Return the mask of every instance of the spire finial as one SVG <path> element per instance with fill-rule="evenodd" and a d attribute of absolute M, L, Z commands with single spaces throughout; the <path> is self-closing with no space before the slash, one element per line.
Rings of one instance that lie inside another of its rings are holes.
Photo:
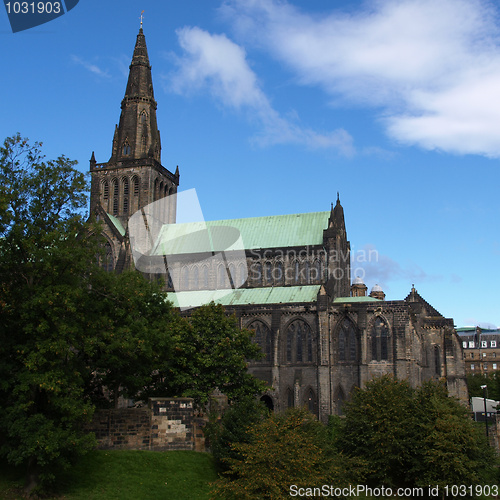
<path fill-rule="evenodd" d="M 337 191 L 337 203 L 339 203 L 340 202 L 339 197 L 339 191 Z"/>
<path fill-rule="evenodd" d="M 143 18 L 144 10 L 141 11 L 140 22 L 140 29 L 142 29 L 143 25 Z"/>

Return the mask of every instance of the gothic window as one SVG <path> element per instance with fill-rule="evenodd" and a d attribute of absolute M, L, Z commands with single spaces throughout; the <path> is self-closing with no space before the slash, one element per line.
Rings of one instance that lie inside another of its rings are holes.
<path fill-rule="evenodd" d="M 173 282 L 170 272 L 168 272 L 168 276 L 167 287 L 169 289 L 173 289 Z"/>
<path fill-rule="evenodd" d="M 239 284 L 241 287 L 246 281 L 247 277 L 246 266 L 242 263 L 240 263 L 238 268 Z"/>
<path fill-rule="evenodd" d="M 146 111 L 142 110 L 144 111 L 141 112 L 140 119 L 141 124 L 145 124 L 147 119 L 147 115 Z"/>
<path fill-rule="evenodd" d="M 118 197 L 119 193 L 119 190 L 118 181 L 119 180 L 115 179 L 111 182 L 113 182 L 113 195 L 114 197 Z"/>
<path fill-rule="evenodd" d="M 265 267 L 265 281 L 268 285 L 272 284 L 272 265 L 270 262 L 266 262 Z"/>
<path fill-rule="evenodd" d="M 316 397 L 314 392 L 312 388 L 310 388 L 306 395 L 306 403 L 309 411 L 314 414 L 316 413 Z"/>
<path fill-rule="evenodd" d="M 389 335 L 389 331 L 388 327 L 386 323 L 381 317 L 377 317 L 374 322 L 371 333 L 371 340 L 372 360 L 380 361 L 389 359 L 388 352 Z"/>
<path fill-rule="evenodd" d="M 101 267 L 105 270 L 109 272 L 113 270 L 114 266 L 111 243 L 107 242 L 105 243 L 103 255 L 101 259 Z"/>
<path fill-rule="evenodd" d="M 221 264 L 218 268 L 218 287 L 219 289 L 223 289 L 227 288 L 227 275 L 225 267 Z"/>
<path fill-rule="evenodd" d="M 234 284 L 236 281 L 235 276 L 236 278 L 236 270 L 234 264 L 230 263 L 228 267 L 229 271 L 229 277 L 231 284 L 231 288 L 234 288 Z"/>
<path fill-rule="evenodd" d="M 114 198 L 113 203 L 113 215 L 118 215 L 118 199 L 116 198 Z"/>
<path fill-rule="evenodd" d="M 288 327 L 286 335 L 286 361 L 290 363 L 296 362 L 300 363 L 305 362 L 313 362 L 312 333 L 308 324 L 302 320 L 295 320 Z"/>
<path fill-rule="evenodd" d="M 348 319 L 344 318 L 341 323 L 338 333 L 338 351 L 339 361 L 356 361 L 358 357 L 358 353 L 357 338 L 355 328 L 352 322 Z"/>
<path fill-rule="evenodd" d="M 104 181 L 103 188 L 103 196 L 104 200 L 108 200 L 109 196 L 109 185 L 107 181 Z"/>
<path fill-rule="evenodd" d="M 159 185 L 158 199 L 162 198 L 164 194 L 164 184 L 162 181 Z"/>
<path fill-rule="evenodd" d="M 320 278 L 322 281 L 327 279 L 327 270 L 325 267 L 325 260 L 323 256 L 320 261 Z"/>
<path fill-rule="evenodd" d="M 139 194 L 139 181 L 138 177 L 135 176 L 132 180 L 133 184 L 134 196 L 138 196 Z"/>
<path fill-rule="evenodd" d="M 306 261 L 305 264 L 305 270 L 306 284 L 310 284 L 310 265 L 308 261 Z"/>
<path fill-rule="evenodd" d="M 252 275 L 253 279 L 256 284 L 260 284 L 262 280 L 262 267 L 261 263 L 257 261 L 252 264 Z"/>
<path fill-rule="evenodd" d="M 193 286 L 195 290 L 198 290 L 199 288 L 199 271 L 198 267 L 195 267 L 193 273 Z"/>
<path fill-rule="evenodd" d="M 271 363 L 271 334 L 270 330 L 267 325 L 260 321 L 255 321 L 248 326 L 248 328 L 255 331 L 254 342 L 259 345 L 264 355 L 265 356 L 259 361 L 261 362 Z"/>
<path fill-rule="evenodd" d="M 123 194 L 124 196 L 128 196 L 129 194 L 129 182 L 127 178 L 124 178 L 123 181 Z"/>
<path fill-rule="evenodd" d="M 168 186 L 169 185 L 165 184 L 164 191 L 163 195 L 166 196 L 170 193 L 169 192 Z"/>
<path fill-rule="evenodd" d="M 129 205 L 128 198 L 124 198 L 123 201 L 123 212 L 124 214 L 128 214 L 129 209 Z"/>
<path fill-rule="evenodd" d="M 300 279 L 300 265 L 298 260 L 295 260 L 294 267 L 294 281 L 296 284 L 299 283 Z"/>
<path fill-rule="evenodd" d="M 311 272 L 311 278 L 313 282 L 320 280 L 321 274 L 321 267 L 320 262 L 319 260 L 315 260 Z"/>
<path fill-rule="evenodd" d="M 129 141 L 125 141 L 124 145 L 123 143 L 122 154 L 125 155 L 130 155 L 131 151 L 131 148 L 128 142 Z"/>
<path fill-rule="evenodd" d="M 284 262 L 279 261 L 276 263 L 275 272 L 275 279 L 276 283 L 281 284 L 283 284 L 284 280 L 283 263 Z"/>
<path fill-rule="evenodd" d="M 204 288 L 205 290 L 209 288 L 209 281 L 208 268 L 209 267 L 205 266 L 203 268 L 203 282 Z"/>
<path fill-rule="evenodd" d="M 292 389 L 290 388 L 288 388 L 286 392 L 287 403 L 287 407 L 290 408 L 294 407 L 294 394 Z"/>
<path fill-rule="evenodd" d="M 436 375 L 440 376 L 441 374 L 441 366 L 440 351 L 438 346 L 434 346 L 434 355 L 435 371 Z"/>
<path fill-rule="evenodd" d="M 181 290 L 189 290 L 189 268 L 186 266 L 185 265 L 182 269 L 182 271 L 181 275 L 182 279 Z"/>
<path fill-rule="evenodd" d="M 155 179 L 154 184 L 154 190 L 153 199 L 154 201 L 158 200 L 158 192 L 159 188 L 158 186 L 159 184 L 158 179 Z"/>

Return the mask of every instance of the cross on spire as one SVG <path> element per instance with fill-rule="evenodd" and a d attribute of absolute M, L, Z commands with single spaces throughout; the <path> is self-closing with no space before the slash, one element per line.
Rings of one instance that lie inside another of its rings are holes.
<path fill-rule="evenodd" d="M 140 22 L 140 26 L 142 30 L 143 22 L 143 18 L 144 10 L 141 11 Z"/>

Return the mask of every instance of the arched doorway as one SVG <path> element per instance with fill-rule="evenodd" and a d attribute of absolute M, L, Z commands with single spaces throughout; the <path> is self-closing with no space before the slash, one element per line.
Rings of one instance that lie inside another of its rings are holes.
<path fill-rule="evenodd" d="M 270 411 L 274 411 L 274 404 L 271 397 L 267 395 L 265 395 L 260 398 L 260 401 L 262 401 L 268 409 Z"/>

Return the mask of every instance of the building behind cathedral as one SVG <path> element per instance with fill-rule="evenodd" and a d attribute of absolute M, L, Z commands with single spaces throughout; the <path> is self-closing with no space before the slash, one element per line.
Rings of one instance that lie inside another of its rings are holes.
<path fill-rule="evenodd" d="M 90 162 L 91 178 L 91 212 L 102 221 L 107 244 L 104 266 L 119 272 L 134 265 L 151 277 L 163 277 L 169 300 L 183 309 L 200 306 L 213 300 L 224 305 L 227 311 L 235 314 L 241 326 L 255 330 L 255 340 L 262 348 L 264 358 L 250 365 L 251 372 L 268 383 L 269 389 L 263 398 L 267 405 L 276 410 L 305 405 L 323 421 L 331 414 L 341 414 L 343 404 L 355 387 L 361 387 L 375 375 L 391 374 L 415 386 L 429 379 L 444 379 L 451 394 L 463 399 L 467 398 L 464 363 L 461 344 L 454 329 L 453 320 L 444 317 L 421 297 L 413 286 L 405 299 L 388 302 L 381 287 L 376 286 L 369 292 L 359 277 L 351 281 L 350 254 L 343 209 L 339 197 L 329 211 L 193 223 L 176 224 L 176 195 L 179 185 L 179 168 L 173 173 L 161 164 L 161 147 L 151 73 L 144 34 L 141 28 L 137 37 L 119 122 L 113 136 L 111 157 L 106 163 L 97 163 L 93 153 Z M 147 255 L 143 258 L 146 268 L 141 268 L 133 257 L 133 249 L 141 244 L 130 222 L 133 215 L 143 226 L 144 239 L 150 238 Z M 237 240 L 241 245 L 238 251 L 231 245 Z M 158 208 L 160 202 L 161 214 L 154 213 Z"/>

